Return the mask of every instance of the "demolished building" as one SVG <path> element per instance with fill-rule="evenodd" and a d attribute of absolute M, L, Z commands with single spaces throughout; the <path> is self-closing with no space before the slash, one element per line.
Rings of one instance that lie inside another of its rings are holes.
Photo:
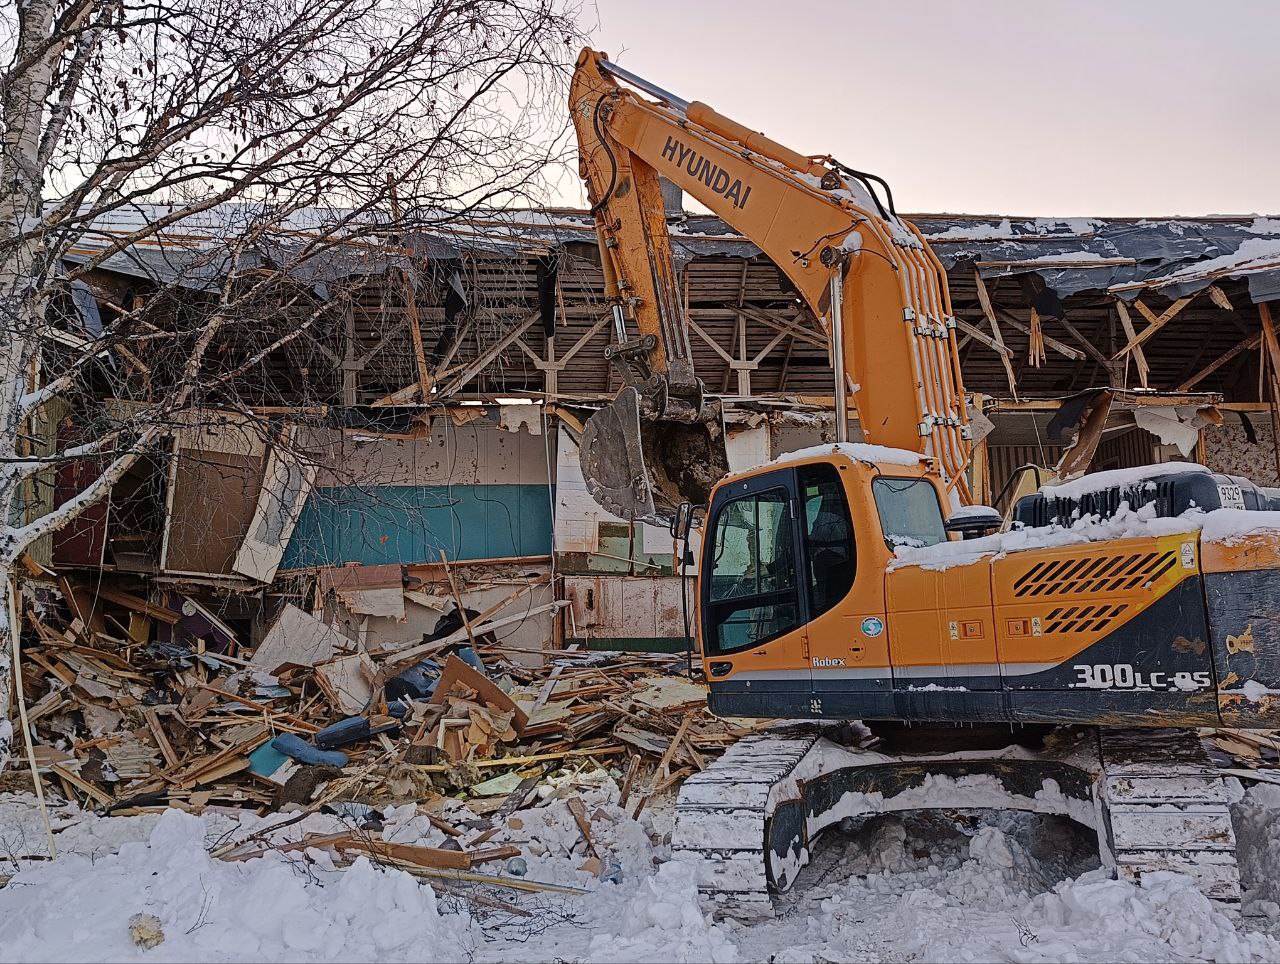
<path fill-rule="evenodd" d="M 252 413 L 220 412 L 173 433 L 172 457 L 139 465 L 103 503 L 38 547 L 32 557 L 57 572 L 137 594 L 190 591 L 250 641 L 262 639 L 277 605 L 272 594 L 320 593 L 343 566 L 339 607 L 373 642 L 420 637 L 447 606 L 441 555 L 464 570 L 468 604 L 482 611 L 499 601 L 509 578 L 541 580 L 519 603 L 528 618 L 506 640 L 521 647 L 684 648 L 687 620 L 669 532 L 609 516 L 587 496 L 576 458 L 581 422 L 620 386 L 604 352 L 616 337 L 606 315 L 593 224 L 581 211 L 525 211 L 466 221 L 414 237 L 405 245 L 337 252 L 298 280 L 322 299 L 339 278 L 359 278 L 340 321 L 265 360 L 269 415 L 306 435 L 307 463 L 248 429 Z M 1026 463 L 1053 466 L 1069 442 L 1059 405 L 1088 407 L 1105 388 L 1112 411 L 1089 459 L 1092 471 L 1186 458 L 1269 485 L 1278 482 L 1268 300 L 1280 296 L 1280 220 L 1253 218 L 1067 220 L 922 216 L 915 218 L 948 269 L 966 387 L 992 425 L 975 458 L 976 491 L 1004 508 L 1014 468 Z M 726 404 L 731 466 L 742 469 L 830 436 L 832 379 L 826 337 L 773 264 L 713 217 L 684 215 L 671 219 L 698 374 Z M 85 331 L 101 330 L 120 291 L 145 298 L 148 286 L 207 285 L 216 275 L 208 262 L 172 257 L 162 236 L 150 246 L 107 258 L 74 299 Z M 64 501 L 93 467 L 65 464 L 35 504 Z M 430 586 L 406 603 L 394 585 Z"/>
<path fill-rule="evenodd" d="M 462 687 L 466 733 L 487 747 L 504 732 L 535 754 L 566 754 L 574 739 L 639 713 L 655 730 L 635 729 L 627 750 L 660 756 L 664 773 L 729 740 L 727 731 L 670 716 L 698 702 L 682 699 L 653 711 L 600 703 L 642 686 L 643 659 L 609 681 L 591 670 L 534 675 L 549 651 L 685 651 L 692 614 L 671 532 L 609 515 L 586 493 L 576 447 L 585 419 L 621 386 L 604 353 L 614 341 L 591 217 L 576 211 L 513 211 L 374 242 L 337 246 L 299 268 L 275 310 L 286 314 L 299 296 L 324 309 L 324 324 L 298 327 L 297 339 L 261 358 L 262 382 L 234 405 L 207 404 L 178 413 L 161 451 L 136 463 L 110 493 L 69 525 L 36 543 L 26 557 L 31 645 L 24 661 L 38 730 L 76 710 L 78 727 L 103 744 L 113 776 L 174 797 L 242 771 L 281 782 L 287 769 L 269 733 L 319 734 L 327 723 L 358 717 L 393 676 L 467 646 L 529 667 L 506 678 L 527 700 Z M 987 432 L 976 446 L 972 484 L 982 500 L 1007 508 L 1019 465 L 1053 466 L 1065 456 L 1093 471 L 1183 459 L 1276 485 L 1280 354 L 1268 302 L 1280 296 L 1280 220 L 1257 218 L 1062 220 L 921 215 L 915 219 L 948 269 L 964 379 Z M 832 437 L 834 403 L 827 337 L 772 262 L 714 218 L 681 213 L 670 218 L 698 374 L 725 405 L 730 466 L 739 470 Z M 89 345 L 131 304 L 159 297 L 183 312 L 228 269 L 218 255 L 218 213 L 109 256 L 71 289 L 52 340 Z M 47 452 L 74 442 L 94 415 L 147 405 L 148 359 L 123 350 L 112 386 L 131 391 L 49 404 L 36 433 Z M 97 458 L 53 465 L 36 478 L 27 505 L 32 516 L 75 497 L 102 469 Z M 105 804 L 100 785 L 72 768 L 79 756 L 44 748 L 65 790 Z M 449 720 L 416 720 L 418 741 L 453 760 Z M 224 349 L 222 365 L 262 352 L 246 325 Z M 284 264 L 297 237 L 280 237 L 254 252 L 265 263 Z M 183 744 L 189 723 L 215 720 L 221 736 Z M 62 599 L 64 622 L 41 619 L 43 592 Z M 123 741 L 116 728 L 140 712 L 148 727 Z M 100 225 L 103 239 L 128 234 L 129 221 Z M 93 257 L 92 243 L 70 257 Z"/>

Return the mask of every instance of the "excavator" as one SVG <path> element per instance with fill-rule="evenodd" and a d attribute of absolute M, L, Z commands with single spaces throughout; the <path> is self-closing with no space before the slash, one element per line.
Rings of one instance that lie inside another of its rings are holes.
<path fill-rule="evenodd" d="M 1097 835 L 1100 864 L 1133 879 L 1158 869 L 1188 872 L 1215 901 L 1239 902 L 1240 885 L 1229 806 L 1234 788 L 1202 748 L 1196 727 L 1280 727 L 1280 513 L 1268 513 L 1277 494 L 1197 465 L 1176 463 L 1067 479 L 1020 499 L 1014 515 L 1034 524 L 1011 528 L 995 509 L 974 505 L 966 478 L 973 442 L 945 271 L 916 227 L 897 214 L 887 182 L 826 156 L 802 155 L 698 102 L 686 101 L 588 49 L 581 53 L 570 87 L 570 106 L 616 334 L 607 355 L 623 374 L 624 388 L 583 427 L 580 459 L 589 490 L 603 507 L 624 518 L 658 523 L 701 518 L 702 546 L 697 575 L 697 640 L 712 713 L 790 722 L 746 738 L 683 784 L 676 808 L 673 856 L 693 862 L 703 896 L 721 914 L 748 917 L 771 913 L 773 896 L 793 885 L 821 836 L 849 820 L 887 812 L 1008 808 L 1070 819 Z M 835 440 L 732 473 L 725 455 L 723 412 L 696 375 L 659 179 L 671 181 L 760 248 L 786 276 L 829 337 L 834 375 Z M 911 731 L 916 738 L 870 751 L 837 738 L 856 720 Z M 847 440 L 850 397 L 865 441 Z"/>

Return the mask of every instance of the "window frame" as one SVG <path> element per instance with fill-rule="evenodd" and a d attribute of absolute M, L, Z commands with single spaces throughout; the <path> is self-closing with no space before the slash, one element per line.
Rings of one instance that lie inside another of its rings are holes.
<path fill-rule="evenodd" d="M 706 655 L 730 657 L 753 649 L 791 633 L 803 631 L 809 620 L 809 593 L 807 585 L 807 560 L 803 520 L 798 502 L 795 470 L 789 468 L 765 473 L 733 484 L 729 492 L 719 491 L 708 515 L 699 574 L 701 585 L 700 593 L 702 642 Z M 793 583 L 789 590 L 779 590 L 762 594 L 732 597 L 713 601 L 711 597 L 716 535 L 722 517 L 732 505 L 744 499 L 756 499 L 770 492 L 783 490 L 790 515 L 791 554 L 795 564 Z M 787 628 L 739 647 L 724 649 L 720 648 L 719 631 L 725 620 L 714 620 L 713 614 L 734 606 L 738 609 L 752 608 L 744 604 L 753 600 L 781 599 L 788 591 L 795 600 L 796 622 Z"/>
<path fill-rule="evenodd" d="M 945 528 L 946 517 L 943 511 L 942 501 L 935 486 L 924 476 L 894 476 L 878 474 L 871 480 L 871 496 L 876 512 L 876 519 L 886 546 L 895 553 L 900 546 L 894 544 L 890 539 L 890 533 L 887 532 L 877 489 L 880 482 L 890 483 L 894 482 L 925 485 L 932 494 L 936 503 L 941 526 L 942 537 L 935 545 L 950 540 Z"/>

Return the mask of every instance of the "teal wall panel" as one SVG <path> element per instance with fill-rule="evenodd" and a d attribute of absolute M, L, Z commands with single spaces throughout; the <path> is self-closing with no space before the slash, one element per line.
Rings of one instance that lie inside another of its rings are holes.
<path fill-rule="evenodd" d="M 358 562 L 364 564 L 436 562 L 443 548 L 450 560 L 550 554 L 552 541 L 551 492 L 544 485 L 477 485 L 342 487 L 316 488 L 308 498 L 282 561 L 282 570 Z"/>

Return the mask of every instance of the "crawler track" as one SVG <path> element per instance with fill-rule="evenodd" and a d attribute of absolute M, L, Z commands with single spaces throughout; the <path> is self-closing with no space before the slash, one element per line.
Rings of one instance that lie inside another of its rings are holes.
<path fill-rule="evenodd" d="M 1227 786 L 1191 731 L 1153 729 L 1109 731 L 1090 729 L 1058 731 L 1041 752 L 1013 746 L 1002 749 L 893 755 L 840 747 L 823 738 L 816 725 L 746 737 L 700 774 L 686 781 L 677 800 L 672 856 L 694 863 L 701 893 L 715 915 L 749 919 L 773 915 L 772 895 L 789 889 L 824 829 L 844 818 L 883 812 L 929 809 L 1011 809 L 1064 815 L 1096 831 L 1102 864 L 1128 879 L 1164 869 L 1194 876 L 1207 896 L 1228 906 L 1239 904 L 1240 886 Z"/>

